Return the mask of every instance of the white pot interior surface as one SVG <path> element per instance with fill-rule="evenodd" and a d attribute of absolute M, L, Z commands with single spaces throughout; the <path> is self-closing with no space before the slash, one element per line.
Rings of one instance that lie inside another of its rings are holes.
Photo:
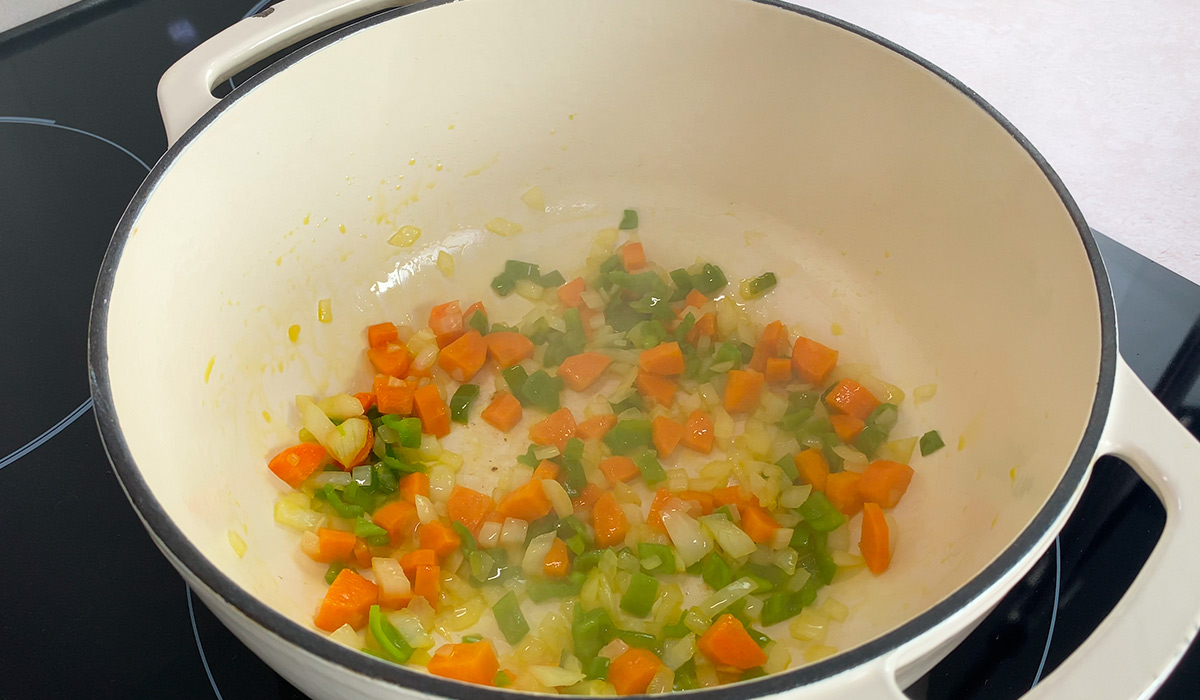
<path fill-rule="evenodd" d="M 1074 457 L 1097 393 L 1102 335 L 1096 280 L 1086 249 L 1062 197 L 1019 141 L 960 89 L 879 43 L 818 19 L 750 0 L 468 0 L 422 10 L 348 35 L 254 85 L 185 140 L 131 219 L 107 311 L 107 367 L 117 419 L 138 473 L 176 526 L 215 567 L 266 604 L 307 628 L 324 590 L 323 568 L 298 550 L 298 534 L 272 522 L 272 503 L 287 487 L 266 470 L 267 458 L 296 440 L 295 395 L 369 389 L 364 326 L 385 320 L 423 325 L 431 305 L 448 299 L 485 300 L 494 320 L 518 320 L 526 302 L 494 297 L 486 285 L 509 257 L 568 272 L 580 266 L 597 231 L 615 226 L 625 207 L 638 209 L 647 255 L 669 269 L 703 258 L 719 263 L 733 282 L 772 269 L 781 279 L 776 291 L 750 307 L 761 322 L 777 317 L 909 392 L 895 437 L 939 429 L 948 449 L 913 462 L 917 476 L 895 515 L 901 535 L 891 569 L 883 575 L 850 574 L 829 590 L 852 610 L 826 643 L 848 650 L 924 612 L 972 579 L 1013 542 L 1045 504 Z M 446 442 L 468 458 L 459 482 L 483 487 L 493 465 L 507 470 L 528 444 L 521 427 L 506 442 L 483 424 Z M 388 245 L 389 236 L 408 223 L 424 231 L 412 249 Z M 494 216 L 521 223 L 523 234 L 504 238 L 483 229 Z M 519 197 L 535 184 L 545 193 L 546 212 L 533 212 Z M 432 264 L 441 249 L 457 260 L 452 279 Z M 914 406 L 911 389 L 934 382 L 935 399 Z M 318 323 L 317 303 L 331 298 L 333 322 Z M 230 530 L 249 544 L 243 559 L 230 546 Z"/>

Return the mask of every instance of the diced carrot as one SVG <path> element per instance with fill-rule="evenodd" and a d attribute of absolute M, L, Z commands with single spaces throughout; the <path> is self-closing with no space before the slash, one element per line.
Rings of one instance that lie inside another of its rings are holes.
<path fill-rule="evenodd" d="M 440 647 L 427 664 L 427 670 L 433 675 L 486 686 L 494 685 L 494 679 L 500 666 L 491 643 L 484 641 L 472 643 L 446 644 Z"/>
<path fill-rule="evenodd" d="M 599 464 L 599 468 L 611 484 L 628 481 L 640 475 L 640 470 L 631 458 L 624 456 L 611 456 L 601 460 Z"/>
<path fill-rule="evenodd" d="M 758 498 L 739 485 L 734 485 L 712 490 L 714 502 L 717 506 L 729 505 L 732 504 L 737 506 L 740 511 L 743 507 L 760 505 Z"/>
<path fill-rule="evenodd" d="M 858 487 L 860 479 L 860 474 L 852 471 L 844 471 L 837 473 L 832 473 L 827 477 L 825 495 L 833 506 L 840 512 L 848 516 L 853 516 L 862 508 L 863 499 Z"/>
<path fill-rule="evenodd" d="M 768 359 L 775 357 L 778 353 L 778 347 L 785 332 L 782 322 L 776 320 L 766 325 L 755 347 L 749 364 L 750 368 L 761 373 L 765 372 Z"/>
<path fill-rule="evenodd" d="M 429 497 L 430 491 L 430 483 L 428 475 L 422 472 L 414 472 L 401 478 L 398 483 L 398 489 L 401 497 L 404 501 L 415 504 L 415 497 L 418 495 Z"/>
<path fill-rule="evenodd" d="M 405 344 L 396 339 L 378 347 L 371 347 L 366 351 L 368 359 L 377 372 L 395 377 L 404 377 L 412 362 L 412 355 Z"/>
<path fill-rule="evenodd" d="M 612 414 L 605 414 L 586 419 L 578 424 L 576 432 L 576 436 L 583 440 L 598 439 L 603 438 L 605 434 L 615 426 L 617 421 L 616 416 Z"/>
<path fill-rule="evenodd" d="M 792 363 L 790 359 L 786 358 L 767 358 L 765 368 L 765 375 L 767 383 L 772 384 L 785 384 L 791 381 L 792 377 Z"/>
<path fill-rule="evenodd" d="M 639 355 L 639 367 L 642 371 L 659 376 L 672 376 L 682 374 L 686 368 L 681 348 L 676 341 L 661 343 L 654 347 L 642 351 Z"/>
<path fill-rule="evenodd" d="M 567 387 L 574 391 L 581 392 L 588 388 L 597 381 L 611 362 L 611 358 L 601 353 L 593 352 L 586 352 L 568 357 L 560 364 L 557 373 Z"/>
<path fill-rule="evenodd" d="M 315 627 L 331 633 L 347 623 L 357 630 L 366 623 L 370 607 L 377 603 L 378 590 L 376 585 L 347 567 L 339 573 L 329 588 L 314 619 Z"/>
<path fill-rule="evenodd" d="M 426 566 L 435 566 L 439 563 L 437 555 L 433 550 L 427 549 L 417 549 L 405 554 L 400 558 L 399 562 L 407 577 L 411 580 L 415 579 L 417 570 Z"/>
<path fill-rule="evenodd" d="M 379 323 L 367 327 L 368 347 L 374 348 L 383 346 L 390 342 L 398 340 L 398 330 L 395 324 L 390 322 Z"/>
<path fill-rule="evenodd" d="M 908 488 L 914 473 L 912 468 L 904 464 L 886 460 L 875 460 L 864 470 L 858 484 L 859 491 L 865 501 L 876 502 L 881 508 L 892 508 L 897 505 Z"/>
<path fill-rule="evenodd" d="M 317 551 L 309 555 L 316 561 L 326 563 L 337 561 L 348 561 L 352 554 L 357 539 L 355 533 L 326 528 L 320 528 L 317 533 L 318 539 Z"/>
<path fill-rule="evenodd" d="M 379 412 L 384 414 L 403 415 L 408 415 L 412 413 L 415 388 L 411 383 L 386 374 L 376 374 L 373 383 L 373 388 Z"/>
<path fill-rule="evenodd" d="M 415 597 L 411 590 L 410 584 L 410 591 L 406 593 L 386 593 L 381 589 L 378 594 L 378 604 L 382 607 L 397 610 L 404 609 L 412 602 Z"/>
<path fill-rule="evenodd" d="M 663 665 L 662 661 L 651 650 L 631 647 L 610 662 L 607 679 L 619 695 L 633 695 L 645 693 L 650 683 Z"/>
<path fill-rule="evenodd" d="M 546 479 L 554 479 L 558 476 L 559 469 L 558 465 L 548 460 L 542 460 L 534 470 L 531 476 L 531 480 Z"/>
<path fill-rule="evenodd" d="M 701 337 L 715 338 L 717 334 L 716 315 L 711 312 L 703 314 L 696 322 L 687 335 L 687 341 L 695 345 Z"/>
<path fill-rule="evenodd" d="M 868 390 L 853 379 L 845 378 L 838 382 L 825 396 L 825 401 L 827 405 L 842 413 L 853 416 L 865 421 L 875 409 L 880 405 L 880 401 Z"/>
<path fill-rule="evenodd" d="M 693 289 L 688 292 L 685 298 L 684 303 L 685 308 L 692 307 L 699 309 L 709 302 L 709 298 L 697 290 Z"/>
<path fill-rule="evenodd" d="M 577 510 L 584 510 L 592 507 L 603 492 L 598 486 L 590 483 L 582 489 L 572 501 L 573 507 Z"/>
<path fill-rule="evenodd" d="M 421 419 L 423 432 L 433 435 L 440 438 L 449 434 L 450 426 L 449 411 L 435 384 L 428 384 L 421 387 L 414 392 L 414 412 Z"/>
<path fill-rule="evenodd" d="M 438 355 L 438 363 L 454 380 L 461 382 L 468 382 L 482 367 L 486 361 L 488 350 L 488 345 L 477 330 L 471 329 L 444 347 Z"/>
<path fill-rule="evenodd" d="M 578 277 L 557 288 L 557 295 L 560 302 L 564 305 L 571 308 L 580 308 L 585 306 L 581 295 L 586 289 L 586 283 L 582 278 Z"/>
<path fill-rule="evenodd" d="M 742 670 L 758 667 L 766 662 L 767 656 L 745 629 L 742 623 L 732 614 L 726 613 L 718 617 L 697 641 L 697 648 L 717 665 L 729 666 Z"/>
<path fill-rule="evenodd" d="M 629 530 L 629 522 L 623 511 L 611 492 L 605 492 L 595 503 L 592 513 L 593 526 L 595 533 L 594 541 L 597 547 L 608 547 L 623 542 Z"/>
<path fill-rule="evenodd" d="M 772 539 L 776 530 L 780 527 L 768 511 L 760 506 L 747 504 L 739 507 L 739 512 L 741 516 L 740 526 L 752 540 L 759 544 L 769 543 Z"/>
<path fill-rule="evenodd" d="M 829 419 L 834 431 L 843 442 L 851 445 L 866 426 L 865 421 L 854 416 L 839 414 L 832 414 Z"/>
<path fill-rule="evenodd" d="M 400 500 L 385 505 L 376 510 L 372 517 L 373 522 L 386 530 L 389 534 L 390 544 L 394 547 L 398 547 L 407 539 L 411 537 L 418 522 L 416 507 L 408 501 Z"/>
<path fill-rule="evenodd" d="M 438 520 L 427 523 L 418 526 L 418 537 L 421 549 L 432 549 L 439 558 L 444 558 L 461 546 L 461 539 L 452 527 Z"/>
<path fill-rule="evenodd" d="M 827 480 L 830 472 L 828 463 L 820 449 L 810 448 L 797 453 L 793 458 L 795 465 L 800 476 L 801 481 L 812 485 L 815 491 L 825 492 Z"/>
<path fill-rule="evenodd" d="M 668 501 L 673 498 L 673 494 L 665 487 L 660 487 L 657 491 L 648 511 L 646 521 L 647 525 L 661 532 L 666 533 L 666 529 L 662 521 L 662 513 L 665 506 Z"/>
<path fill-rule="evenodd" d="M 796 376 L 809 383 L 820 384 L 837 364 L 838 352 L 820 343 L 804 337 L 798 337 L 793 346 L 792 361 Z"/>
<path fill-rule="evenodd" d="M 501 499 L 496 508 L 497 513 L 503 516 L 528 521 L 533 521 L 548 515 L 552 508 L 552 504 L 546 495 L 542 483 L 542 479 L 535 479 L 531 480 L 511 491 Z"/>
<path fill-rule="evenodd" d="M 486 517 L 495 507 L 493 499 L 487 495 L 460 485 L 454 487 L 447 502 L 447 515 L 451 521 L 460 523 L 473 533 L 477 533 Z"/>
<path fill-rule="evenodd" d="M 483 302 L 481 301 L 477 301 L 468 306 L 463 312 L 463 316 L 464 322 L 469 321 L 473 313 L 477 311 L 484 314 L 485 318 L 487 316 L 487 312 Z"/>
<path fill-rule="evenodd" d="M 561 578 L 566 576 L 569 572 L 569 559 L 568 550 L 565 542 L 561 539 L 555 538 L 545 559 L 543 567 L 543 572 L 545 576 L 553 578 Z"/>
<path fill-rule="evenodd" d="M 301 443 L 285 449 L 273 457 L 268 464 L 268 469 L 291 487 L 298 488 L 307 478 L 327 464 L 331 458 L 321 445 L 314 443 Z"/>
<path fill-rule="evenodd" d="M 690 490 L 679 491 L 677 495 L 680 500 L 686 503 L 691 502 L 697 503 L 700 507 L 701 514 L 705 515 L 713 513 L 715 505 L 715 500 L 712 494 L 706 492 Z"/>
<path fill-rule="evenodd" d="M 440 592 L 440 565 L 425 565 L 417 568 L 415 572 L 415 578 L 412 584 L 413 596 L 424 597 L 429 604 L 435 608 L 438 607 Z"/>
<path fill-rule="evenodd" d="M 678 389 L 677 383 L 667 377 L 655 375 L 639 369 L 635 381 L 635 385 L 639 393 L 643 397 L 667 408 L 673 404 L 674 397 Z"/>
<path fill-rule="evenodd" d="M 357 538 L 352 551 L 354 561 L 357 566 L 364 569 L 371 567 L 372 554 L 369 546 L 365 540 L 361 538 Z"/>
<path fill-rule="evenodd" d="M 683 445 L 691 449 L 704 454 L 710 454 L 714 443 L 713 422 L 711 416 L 702 409 L 696 409 L 689 416 L 685 424 L 684 431 L 681 441 Z"/>
<path fill-rule="evenodd" d="M 508 368 L 534 355 L 535 347 L 531 340 L 523 334 L 513 331 L 502 331 L 487 334 L 484 338 L 489 355 L 498 363 L 501 368 Z"/>
<path fill-rule="evenodd" d="M 646 267 L 646 257 L 643 245 L 639 242 L 628 242 L 619 249 L 621 260 L 626 271 L 633 272 Z"/>
<path fill-rule="evenodd" d="M 372 392 L 359 392 L 354 394 L 354 396 L 361 404 L 364 412 L 368 411 L 376 405 L 376 395 Z"/>
<path fill-rule="evenodd" d="M 536 445 L 556 445 L 561 452 L 565 447 L 566 442 L 575 435 L 577 425 L 573 415 L 568 408 L 562 407 L 545 418 L 531 426 L 529 433 L 530 439 Z"/>
<path fill-rule="evenodd" d="M 435 335 L 439 348 L 443 348 L 464 334 L 464 318 L 457 299 L 434 307 L 430 311 L 429 326 Z"/>
<path fill-rule="evenodd" d="M 510 392 L 497 392 L 493 397 L 488 407 L 483 410 L 481 414 L 482 419 L 503 432 L 507 432 L 520 422 L 523 412 L 520 402 Z"/>
<path fill-rule="evenodd" d="M 730 370 L 727 375 L 723 399 L 723 406 L 728 413 L 751 413 L 757 409 L 760 402 L 764 379 L 763 375 L 753 370 Z"/>
<path fill-rule="evenodd" d="M 677 422 L 665 416 L 658 416 L 652 420 L 652 440 L 660 457 L 667 457 L 675 450 L 684 434 L 684 426 Z"/>
<path fill-rule="evenodd" d="M 888 567 L 890 562 L 890 535 L 888 523 L 879 504 L 872 502 L 866 502 L 863 506 L 863 518 L 860 545 L 860 551 L 869 569 L 876 575 L 883 573 Z"/>

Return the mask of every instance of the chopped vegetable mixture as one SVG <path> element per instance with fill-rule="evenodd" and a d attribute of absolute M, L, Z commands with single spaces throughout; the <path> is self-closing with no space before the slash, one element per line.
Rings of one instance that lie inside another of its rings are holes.
<path fill-rule="evenodd" d="M 581 274 L 570 279 L 529 262 L 508 260 L 490 285 L 494 293 L 535 299 L 532 311 L 515 326 L 489 318 L 484 301 L 463 308 L 457 299 L 431 308 L 426 328 L 412 329 L 385 322 L 367 327 L 365 359 L 376 372 L 369 391 L 296 401 L 303 424 L 298 443 L 273 456 L 268 467 L 293 489 L 276 503 L 275 520 L 299 530 L 302 553 L 327 566 L 328 590 L 314 617 L 315 627 L 368 654 L 461 681 L 530 691 L 626 695 L 708 687 L 772 673 L 837 652 L 824 644 L 826 629 L 846 617 L 848 609 L 825 591 L 844 571 L 864 566 L 876 575 L 886 572 L 895 546 L 895 524 L 887 514 L 905 495 L 914 473 L 909 463 L 917 438 L 891 439 L 904 393 L 866 373 L 842 371 L 836 350 L 805 336 L 792 337 L 781 320 L 758 327 L 731 296 L 725 271 L 709 261 L 670 271 L 654 266 L 637 236 L 638 212 L 626 209 L 617 228 L 600 235 Z M 443 448 L 439 439 L 459 430 L 490 431 L 529 447 L 486 493 L 456 482 L 464 458 Z M 771 271 L 740 282 L 742 300 L 758 299 L 781 283 Z M 922 456 L 944 446 L 935 430 L 919 438 Z M 846 522 L 861 517 L 861 540 L 851 547 Z"/>

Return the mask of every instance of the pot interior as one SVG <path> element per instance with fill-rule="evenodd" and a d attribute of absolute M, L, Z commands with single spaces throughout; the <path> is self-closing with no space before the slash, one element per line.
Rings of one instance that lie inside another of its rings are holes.
<path fill-rule="evenodd" d="M 895 437 L 939 429 L 948 449 L 913 461 L 917 476 L 895 515 L 901 533 L 892 568 L 880 578 L 860 570 L 829 589 L 852 610 L 826 643 L 848 650 L 923 612 L 975 577 L 1026 528 L 1060 482 L 1086 427 L 1099 377 L 1101 330 L 1096 282 L 1082 240 L 1059 194 L 1020 142 L 967 95 L 938 76 L 874 41 L 818 19 L 750 0 L 469 0 L 426 9 L 349 34 L 257 82 L 177 147 L 123 227 L 124 244 L 107 311 L 107 368 L 117 418 L 137 473 L 176 526 L 223 574 L 279 612 L 307 627 L 324 589 L 323 568 L 298 552 L 298 534 L 272 522 L 272 503 L 286 487 L 264 468 L 268 457 L 297 438 L 296 396 L 370 387 L 363 327 L 384 320 L 423 325 L 432 303 L 484 299 L 494 319 L 515 321 L 524 312 L 521 299 L 496 300 L 486 285 L 508 257 L 569 271 L 581 264 L 596 232 L 616 225 L 623 208 L 637 208 L 648 256 L 670 269 L 704 258 L 721 264 L 733 282 L 771 269 L 781 282 L 752 312 L 840 349 L 843 363 L 864 363 L 909 393 Z M 519 427 L 508 442 L 482 433 L 462 443 L 464 484 L 510 464 L 528 445 Z M 412 248 L 389 246 L 388 237 L 405 224 L 424 232 Z M 523 234 L 503 238 L 483 228 L 495 216 L 522 224 Z M 546 212 L 533 212 L 519 197 L 535 184 L 545 193 Z M 456 258 L 452 279 L 432 264 L 443 249 Z M 912 388 L 936 383 L 935 398 L 914 406 Z M 332 323 L 317 322 L 318 299 L 332 300 Z M 233 530 L 249 549 L 240 559 L 228 541 Z"/>

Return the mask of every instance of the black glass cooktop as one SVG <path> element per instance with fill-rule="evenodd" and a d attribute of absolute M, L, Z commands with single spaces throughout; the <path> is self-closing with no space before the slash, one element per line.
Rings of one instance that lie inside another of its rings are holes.
<path fill-rule="evenodd" d="M 199 42 L 265 4 L 247 0 L 90 0 L 0 36 L 0 339 L 0 542 L 4 562 L 0 590 L 0 698 L 213 698 L 229 700 L 303 697 L 234 639 L 193 596 L 151 543 L 110 471 L 90 410 L 85 353 L 89 303 L 102 255 L 120 215 L 152 163 L 166 148 L 155 100 L 156 81 L 167 67 Z M 1163 526 L 1165 514 L 1150 490 L 1120 461 L 1104 458 L 1062 535 L 1035 568 L 960 647 L 908 691 L 913 699 L 1014 699 L 1061 663 L 1110 610 L 1147 556 Z M 1098 236 L 1116 296 L 1122 348 L 1127 361 L 1192 432 L 1200 431 L 1200 288 L 1105 237 Z M 1194 648 L 1156 696 L 1159 700 L 1193 698 L 1200 683 L 1200 656 Z"/>

